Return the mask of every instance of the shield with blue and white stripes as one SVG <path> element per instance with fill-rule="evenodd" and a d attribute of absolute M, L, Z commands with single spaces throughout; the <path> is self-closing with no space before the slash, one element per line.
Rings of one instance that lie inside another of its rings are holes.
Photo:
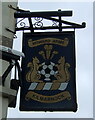
<path fill-rule="evenodd" d="M 23 51 L 26 57 L 22 59 L 22 85 L 21 89 L 20 106 L 20 110 L 23 111 L 71 111 L 75 111 L 77 110 L 76 97 L 76 91 L 75 72 L 75 36 L 74 31 L 68 31 L 70 32 L 65 32 L 57 33 L 59 32 L 49 33 L 32 33 L 34 34 L 28 33 L 24 33 L 23 38 Z"/>

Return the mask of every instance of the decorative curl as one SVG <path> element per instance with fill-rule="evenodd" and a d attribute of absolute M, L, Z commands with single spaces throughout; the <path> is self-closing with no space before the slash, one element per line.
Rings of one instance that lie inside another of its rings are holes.
<path fill-rule="evenodd" d="M 25 27 L 26 26 L 25 22 L 21 22 L 20 25 L 20 26 Z"/>
<path fill-rule="evenodd" d="M 26 18 L 22 18 L 22 19 L 18 21 L 15 25 L 17 27 L 18 24 L 21 24 L 19 23 L 25 19 Z"/>
<path fill-rule="evenodd" d="M 42 22 L 43 18 L 39 17 L 36 17 L 34 18 L 36 22 L 33 24 L 35 27 L 40 27 L 38 28 L 43 27 L 43 23 Z"/>

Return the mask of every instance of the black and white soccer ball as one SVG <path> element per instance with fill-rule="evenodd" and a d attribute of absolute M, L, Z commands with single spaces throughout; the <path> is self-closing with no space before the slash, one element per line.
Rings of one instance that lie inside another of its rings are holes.
<path fill-rule="evenodd" d="M 53 82 L 51 81 L 56 80 L 56 77 L 55 76 L 58 72 L 58 70 L 56 66 L 55 67 L 55 63 L 51 62 L 44 62 L 41 64 L 41 68 L 40 66 L 38 72 L 41 76 L 40 80 L 42 80 L 46 82 Z"/>

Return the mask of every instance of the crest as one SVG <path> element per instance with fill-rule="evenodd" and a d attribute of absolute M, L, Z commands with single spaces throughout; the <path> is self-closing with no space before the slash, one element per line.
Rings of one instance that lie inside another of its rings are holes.
<path fill-rule="evenodd" d="M 28 110 L 54 110 L 58 109 L 59 110 L 69 110 L 76 111 L 76 100 L 75 89 L 73 88 L 75 84 L 75 66 L 74 45 L 74 33 L 70 32 L 65 32 L 63 33 L 56 33 L 50 34 L 52 33 L 44 34 L 36 34 L 32 35 L 32 36 L 28 34 L 23 35 L 28 37 L 24 41 L 24 45 L 23 50 L 26 56 L 26 57 L 22 62 L 23 85 L 21 92 L 21 96 L 23 96 L 23 98 L 26 104 L 30 104 L 31 106 L 24 108 Z M 21 109 L 24 109 L 23 104 L 22 106 L 21 104 Z M 71 109 L 69 105 L 73 105 L 71 107 Z M 33 106 L 31 105 L 36 104 Z M 68 105 L 65 104 L 69 103 L 68 104 Z M 62 103 L 63 107 L 61 105 Z"/>

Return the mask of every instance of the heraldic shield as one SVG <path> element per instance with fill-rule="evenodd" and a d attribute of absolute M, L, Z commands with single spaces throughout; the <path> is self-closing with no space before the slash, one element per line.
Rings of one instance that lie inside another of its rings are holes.
<path fill-rule="evenodd" d="M 34 34 L 28 33 L 24 33 L 23 36 L 23 51 L 26 57 L 22 59 L 22 82 L 20 100 L 20 110 L 23 111 L 74 111 L 74 113 L 77 109 L 76 96 L 76 89 L 75 68 L 75 35 L 74 31 L 66 31 L 58 33 L 60 32 L 32 33 Z"/>

